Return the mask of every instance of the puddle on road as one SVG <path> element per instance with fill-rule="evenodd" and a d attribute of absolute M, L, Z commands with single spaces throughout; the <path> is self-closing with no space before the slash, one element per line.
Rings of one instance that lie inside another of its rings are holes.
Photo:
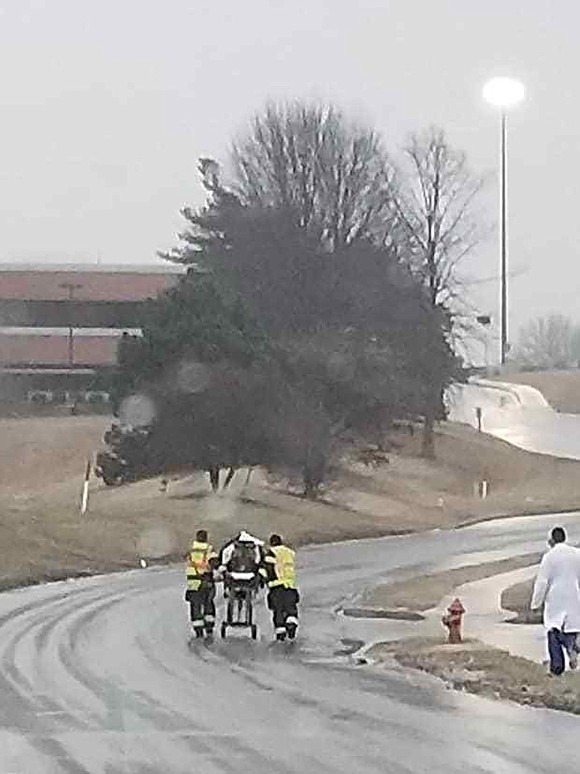
<path fill-rule="evenodd" d="M 340 649 L 334 651 L 334 656 L 340 656 L 347 657 L 352 655 L 363 647 L 366 643 L 362 640 L 346 638 L 339 640 L 343 647 Z"/>
<path fill-rule="evenodd" d="M 347 608 L 342 611 L 343 615 L 354 618 L 377 619 L 384 619 L 410 621 L 420 621 L 425 620 L 425 617 L 419 613 L 403 609 L 396 609 L 392 610 L 368 608 Z"/>

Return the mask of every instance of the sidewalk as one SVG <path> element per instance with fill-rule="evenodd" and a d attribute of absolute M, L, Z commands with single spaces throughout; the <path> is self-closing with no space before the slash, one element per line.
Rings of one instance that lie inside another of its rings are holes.
<path fill-rule="evenodd" d="M 476 638 L 489 645 L 509 651 L 511 655 L 518 656 L 540 663 L 546 659 L 546 640 L 544 628 L 540 625 L 516 625 L 505 622 L 515 615 L 501 608 L 501 595 L 504 589 L 534 577 L 537 572 L 537 566 L 532 566 L 463 585 L 457 588 L 434 609 L 427 612 L 425 624 L 430 630 L 417 632 L 421 634 L 432 633 L 435 622 L 441 628 L 440 620 L 443 611 L 456 596 L 461 600 L 466 610 L 464 621 L 464 636 Z"/>
<path fill-rule="evenodd" d="M 359 638 L 367 643 L 361 652 L 366 651 L 378 643 L 420 637 L 440 639 L 443 644 L 446 640 L 446 631 L 441 622 L 441 617 L 451 601 L 457 597 L 461 600 L 466 610 L 463 629 L 464 637 L 476 639 L 490 646 L 505 650 L 514 656 L 518 656 L 540 664 L 547 659 L 545 630 L 542 625 L 518 625 L 505 622 L 516 615 L 501 608 L 501 595 L 504 589 L 534 577 L 537 572 L 537 565 L 497 575 L 480 581 L 468 583 L 457 587 L 440 601 L 436 607 L 424 612 L 425 620 L 418 622 L 400 620 L 339 617 L 339 635 L 346 638 Z"/>

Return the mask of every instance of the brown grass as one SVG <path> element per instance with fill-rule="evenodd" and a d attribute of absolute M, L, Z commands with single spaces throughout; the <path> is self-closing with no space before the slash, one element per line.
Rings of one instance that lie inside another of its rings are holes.
<path fill-rule="evenodd" d="M 580 674 L 568 673 L 558 678 L 550 678 L 543 666 L 476 641 L 467 641 L 463 645 L 453 646 L 443 644 L 439 641 L 426 639 L 410 639 L 399 642 L 385 643 L 373 647 L 367 655 L 372 659 L 380 662 L 394 659 L 401 665 L 430 673 L 442 679 L 454 688 L 489 697 L 515 701 L 521 704 L 551 708 L 580 714 Z"/>
<path fill-rule="evenodd" d="M 82 476 L 86 460 L 91 456 L 111 419 L 101 416 L 80 416 L 67 418 L 57 417 L 10 419 L 0 419 L 0 493 L 7 491 L 14 494 L 35 491 L 41 491 L 77 476 Z"/>
<path fill-rule="evenodd" d="M 58 419 L 2 420 L 0 440 L 0 510 L 1 582 L 4 586 L 87 572 L 105 571 L 137 566 L 141 557 L 154 561 L 167 561 L 182 555 L 196 527 L 209 526 L 215 544 L 242 527 L 266 536 L 270 530 L 280 531 L 296 545 L 416 531 L 437 527 L 447 528 L 501 515 L 573 509 L 580 503 L 580 463 L 555 460 L 523 452 L 463 426 L 442 426 L 438 439 L 438 460 L 430 463 L 417 457 L 421 438 L 400 436 L 400 451 L 389 454 L 390 464 L 375 469 L 345 460 L 341 475 L 325 494 L 324 502 L 309 502 L 273 487 L 258 475 L 246 491 L 237 490 L 226 496 L 208 495 L 207 481 L 199 474 L 171 484 L 167 494 L 161 493 L 157 479 L 111 489 L 93 480 L 89 514 L 81 520 L 78 509 L 85 459 L 99 443 L 107 419 L 95 417 L 70 417 Z M 485 502 L 474 498 L 471 490 L 478 477 L 488 477 L 492 492 Z"/>
<path fill-rule="evenodd" d="M 414 611 L 423 612 L 433 608 L 456 587 L 504 573 L 533 565 L 539 562 L 542 554 L 529 554 L 516 557 L 456 568 L 450 570 L 388 584 L 382 584 L 367 592 L 362 601 L 362 606 L 378 609 L 392 609 L 403 608 Z"/>
<path fill-rule="evenodd" d="M 542 619 L 542 615 L 541 611 L 534 611 L 530 610 L 530 605 L 534 582 L 534 578 L 528 580 L 514 585 L 504 590 L 501 596 L 501 604 L 503 609 L 516 613 L 517 617 L 511 620 L 512 623 L 531 624 L 541 623 Z"/>

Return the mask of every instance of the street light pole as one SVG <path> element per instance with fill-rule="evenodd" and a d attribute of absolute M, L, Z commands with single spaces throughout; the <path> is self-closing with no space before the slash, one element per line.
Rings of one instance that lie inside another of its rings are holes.
<path fill-rule="evenodd" d="M 500 325 L 501 329 L 500 344 L 500 362 L 502 366 L 506 363 L 509 346 L 508 341 L 508 298 L 507 275 L 507 164 L 507 109 L 514 107 L 525 98 L 525 90 L 523 84 L 511 78 L 500 77 L 492 79 L 486 83 L 483 92 L 484 99 L 489 103 L 500 109 L 500 281 L 501 285 L 500 296 Z"/>
<path fill-rule="evenodd" d="M 74 339 L 72 313 L 72 303 L 74 299 L 74 294 L 75 290 L 80 289 L 83 285 L 67 282 L 62 284 L 59 286 L 67 291 L 69 304 L 71 304 L 69 311 L 68 346 L 68 363 L 71 368 L 74 364 Z"/>
<path fill-rule="evenodd" d="M 501 175 L 500 194 L 501 232 L 500 241 L 501 263 L 501 340 L 500 361 L 502 366 L 506 362 L 508 346 L 508 299 L 507 276 L 507 156 L 507 126 L 505 109 L 501 110 Z"/>

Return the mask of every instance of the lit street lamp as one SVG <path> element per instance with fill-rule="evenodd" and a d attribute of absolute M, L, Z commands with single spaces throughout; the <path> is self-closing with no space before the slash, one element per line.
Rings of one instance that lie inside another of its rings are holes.
<path fill-rule="evenodd" d="M 506 118 L 507 110 L 519 104 L 525 98 L 525 88 L 520 81 L 505 77 L 496 77 L 486 83 L 483 90 L 483 97 L 487 102 L 500 110 L 500 254 L 501 278 L 501 340 L 500 359 L 501 365 L 505 364 L 508 347 L 508 309 L 507 286 L 507 122 Z"/>
<path fill-rule="evenodd" d="M 489 349 L 489 336 L 490 338 L 489 330 L 492 323 L 492 319 L 491 315 L 487 314 L 481 314 L 476 317 L 476 321 L 481 325 L 484 330 L 484 355 L 485 367 L 488 371 L 490 366 Z"/>

